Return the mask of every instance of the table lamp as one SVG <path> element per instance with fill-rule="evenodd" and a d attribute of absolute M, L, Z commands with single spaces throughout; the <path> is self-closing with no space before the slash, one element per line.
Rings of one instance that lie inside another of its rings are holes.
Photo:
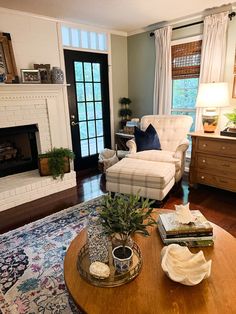
<path fill-rule="evenodd" d="M 203 108 L 202 120 L 204 132 L 207 133 L 214 133 L 217 126 L 219 116 L 216 110 L 220 107 L 224 107 L 229 106 L 228 83 L 222 82 L 215 83 L 200 83 L 196 103 L 196 108 Z"/>

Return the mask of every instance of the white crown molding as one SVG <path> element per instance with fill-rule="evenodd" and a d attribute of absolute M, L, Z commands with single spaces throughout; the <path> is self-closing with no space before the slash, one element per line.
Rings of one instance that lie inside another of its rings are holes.
<path fill-rule="evenodd" d="M 133 32 L 128 32 L 127 37 L 138 34 L 147 32 L 151 32 L 155 30 L 156 29 L 160 28 L 160 23 L 161 25 L 161 27 L 167 26 L 169 25 L 173 27 L 173 28 L 181 25 L 184 23 L 190 23 L 197 20 L 201 20 L 203 18 L 203 14 L 202 13 L 200 14 L 191 15 L 178 19 L 177 19 L 170 21 L 162 22 L 154 24 L 147 26 L 147 27 L 132 31 Z M 159 28 L 158 26 L 159 24 Z"/>
<path fill-rule="evenodd" d="M 148 30 L 143 28 L 135 30 L 134 31 L 128 32 L 127 37 L 132 36 L 134 35 L 143 33 L 148 32 Z"/>
<path fill-rule="evenodd" d="M 10 9 L 6 8 L 0 7 L 0 13 L 2 12 L 4 13 L 13 14 L 31 17 L 45 20 L 57 23 L 59 23 L 63 25 L 69 25 L 87 30 L 97 31 L 104 32 L 111 34 L 123 36 L 127 37 L 127 32 L 120 31 L 111 29 L 107 29 L 104 25 L 104 27 L 99 27 L 95 25 L 89 24 L 84 24 L 73 22 L 67 20 L 59 19 L 48 16 L 41 15 L 23 11 Z"/>
<path fill-rule="evenodd" d="M 172 20 L 171 21 L 161 22 L 156 23 L 143 28 L 132 31 L 127 34 L 128 37 L 134 35 L 142 33 L 149 32 L 153 31 L 158 28 L 170 25 L 174 28 L 180 26 L 184 23 L 190 23 L 193 21 L 199 20 L 203 20 L 203 19 L 206 15 L 213 14 L 220 12 L 222 12 L 222 10 L 230 10 L 232 7 L 232 10 L 236 9 L 236 4 L 235 2 L 232 4 L 220 6 L 219 7 L 205 10 L 202 12 L 200 12 L 183 17 Z"/>

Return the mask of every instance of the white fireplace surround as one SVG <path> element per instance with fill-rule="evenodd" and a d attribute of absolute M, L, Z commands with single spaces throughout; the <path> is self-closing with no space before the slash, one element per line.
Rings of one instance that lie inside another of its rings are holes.
<path fill-rule="evenodd" d="M 55 84 L 0 84 L 0 128 L 19 126 L 33 124 L 37 124 L 39 132 L 36 134 L 38 152 L 42 153 L 54 147 L 71 147 L 71 141 L 69 125 L 69 117 L 68 108 L 65 104 L 66 85 Z M 63 180 L 54 180 L 50 177 L 40 177 L 38 171 L 34 170 L 0 178 L 0 211 L 2 211 L 33 200 L 70 188 L 76 186 L 76 176 L 73 170 L 69 173 L 65 175 Z"/>

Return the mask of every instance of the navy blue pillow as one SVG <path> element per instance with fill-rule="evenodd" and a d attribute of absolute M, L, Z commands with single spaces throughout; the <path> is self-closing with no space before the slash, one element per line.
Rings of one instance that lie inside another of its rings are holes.
<path fill-rule="evenodd" d="M 161 150 L 161 147 L 158 135 L 155 129 L 152 124 L 149 124 L 149 125 L 145 131 L 143 131 L 135 127 L 134 133 L 136 145 L 137 147 L 137 152 L 147 150 Z"/>

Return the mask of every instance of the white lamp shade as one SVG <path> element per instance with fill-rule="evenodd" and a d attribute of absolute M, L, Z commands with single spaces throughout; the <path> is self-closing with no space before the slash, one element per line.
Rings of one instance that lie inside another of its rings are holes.
<path fill-rule="evenodd" d="M 196 106 L 197 107 L 207 108 L 212 107 L 212 108 L 229 106 L 229 98 L 228 83 L 222 82 L 218 82 L 220 83 L 200 83 L 197 97 Z"/>

